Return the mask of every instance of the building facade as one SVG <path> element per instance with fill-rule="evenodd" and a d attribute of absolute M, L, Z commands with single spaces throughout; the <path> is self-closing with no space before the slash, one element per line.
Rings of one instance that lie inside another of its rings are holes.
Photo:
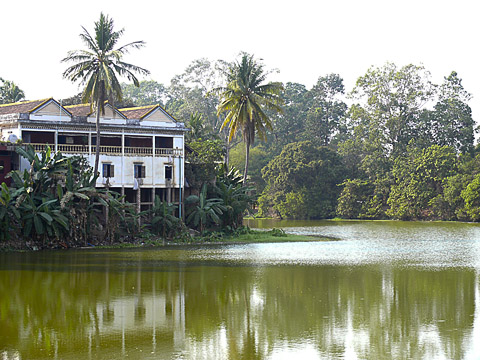
<path fill-rule="evenodd" d="M 107 187 L 125 195 L 127 201 L 137 203 L 139 198 L 143 208 L 152 204 L 155 195 L 168 202 L 177 202 L 181 197 L 185 182 L 184 173 L 184 157 L 185 153 L 184 136 L 187 129 L 183 123 L 177 121 L 158 105 L 121 109 L 105 104 L 105 114 L 100 117 L 100 145 L 99 176 L 97 180 L 97 187 Z M 59 102 L 51 98 L 39 100 L 0 105 L 0 138 L 4 143 L 0 147 L 0 164 L 4 164 L 3 174 L 0 173 L 0 183 L 7 170 L 22 170 L 28 168 L 29 163 L 14 152 L 15 146 L 32 145 L 36 151 L 42 151 L 47 144 L 54 150 L 67 155 L 82 155 L 94 166 L 96 146 L 96 118 L 89 105 L 62 106 Z"/>

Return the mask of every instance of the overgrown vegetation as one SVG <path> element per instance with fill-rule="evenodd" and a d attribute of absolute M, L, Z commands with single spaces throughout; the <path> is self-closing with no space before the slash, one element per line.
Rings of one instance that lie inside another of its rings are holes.
<path fill-rule="evenodd" d="M 480 147 L 475 145 L 476 126 L 469 103 L 471 96 L 463 86 L 461 77 L 454 70 L 439 83 L 432 83 L 428 69 L 412 64 L 401 66 L 391 63 L 368 69 L 357 81 L 353 89 L 346 89 L 339 74 L 324 74 L 310 89 L 301 84 L 287 82 L 275 104 L 283 103 L 282 112 L 276 107 L 263 109 L 270 125 L 259 123 L 248 146 L 242 141 L 228 142 L 229 133 L 220 130 L 228 113 L 217 110 L 223 99 L 215 89 L 225 89 L 230 82 L 234 93 L 233 75 L 244 59 L 256 59 L 251 55 L 242 53 L 237 61 L 199 59 L 194 61 L 183 73 L 174 77 L 168 86 L 152 81 L 139 82 L 140 88 L 122 84 L 128 106 L 156 103 L 165 106 L 168 112 L 192 129 L 186 138 L 192 152 L 187 155 L 185 174 L 198 199 L 192 198 L 192 208 L 209 205 L 207 199 L 222 198 L 215 186 L 229 196 L 237 196 L 231 188 L 215 185 L 217 164 L 224 162 L 239 169 L 245 169 L 248 151 L 248 187 L 256 189 L 247 191 L 258 203 L 248 200 L 259 215 L 283 218 L 334 218 L 480 221 Z M 189 226 L 210 227 L 232 226 L 221 221 L 216 224 L 215 216 L 222 218 L 227 211 L 219 207 L 203 217 L 188 213 Z M 267 78 L 274 72 L 265 70 L 263 64 L 257 64 L 261 69 L 261 81 L 269 85 Z M 265 135 L 265 142 L 253 143 L 259 134 Z M 204 185 L 204 203 L 200 206 L 201 189 Z M 240 122 L 237 128 L 239 134 L 243 126 Z M 12 221 L 2 216 L 0 222 Z"/>
<path fill-rule="evenodd" d="M 7 248 L 63 248 L 98 245 L 109 245 L 125 243 L 143 243 L 147 240 L 154 242 L 160 241 L 164 244 L 168 241 L 188 243 L 194 241 L 186 225 L 178 218 L 177 205 L 163 202 L 156 196 L 152 209 L 138 214 L 134 205 L 127 202 L 120 195 L 105 188 L 95 188 L 96 179 L 91 168 L 83 157 L 67 157 L 46 147 L 44 151 L 37 154 L 31 145 L 27 147 L 17 147 L 17 152 L 30 163 L 29 169 L 22 172 L 13 170 L 9 175 L 13 181 L 11 188 L 1 183 L 0 204 L 0 239 Z M 243 215 L 253 202 L 255 198 L 247 194 L 251 189 L 241 185 L 241 176 L 234 170 L 220 167 L 216 181 L 208 186 L 206 182 L 199 196 L 193 195 L 188 198 L 187 213 L 187 223 L 191 229 L 197 230 L 199 235 L 209 236 L 213 232 L 222 236 L 233 233 L 242 227 Z M 211 194 L 218 196 L 212 199 Z"/>
<path fill-rule="evenodd" d="M 249 185 L 256 189 L 258 215 L 285 218 L 334 218 L 480 221 L 480 197 L 478 189 L 480 149 L 474 142 L 477 129 L 469 105 L 472 96 L 463 87 L 461 78 L 454 70 L 439 84 L 432 83 L 428 69 L 412 64 L 400 67 L 391 62 L 382 66 L 370 68 L 357 82 L 354 88 L 347 92 L 339 74 L 329 74 L 319 77 L 317 83 L 310 89 L 299 83 L 286 83 L 282 94 L 283 112 L 267 111 L 273 130 L 262 128 L 266 135 L 266 142 L 251 145 L 249 152 Z M 173 115 L 195 128 L 201 137 L 188 139 L 196 148 L 196 159 L 225 157 L 230 164 L 240 169 L 246 167 L 245 156 L 248 149 L 243 143 L 225 143 L 226 134 L 219 131 L 223 120 L 215 111 L 221 100 L 212 93 L 219 83 L 227 84 L 229 68 L 236 65 L 223 61 L 212 62 L 203 59 L 195 61 L 164 90 L 164 104 Z M 189 117 L 177 105 L 193 105 L 202 110 Z M 214 181 L 213 173 L 205 170 L 199 190 L 203 182 Z M 218 149 L 208 145 L 208 141 L 217 141 Z"/>

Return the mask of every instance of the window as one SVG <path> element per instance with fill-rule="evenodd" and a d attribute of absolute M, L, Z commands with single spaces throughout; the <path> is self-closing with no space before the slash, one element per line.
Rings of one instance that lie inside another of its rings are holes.
<path fill-rule="evenodd" d="M 155 147 L 158 148 L 173 148 L 173 137 L 155 137 Z"/>
<path fill-rule="evenodd" d="M 172 166 L 165 166 L 165 179 L 168 180 L 172 180 Z"/>
<path fill-rule="evenodd" d="M 145 166 L 144 166 L 141 164 L 134 164 L 134 177 L 137 178 L 145 178 Z"/>
<path fill-rule="evenodd" d="M 103 170 L 103 177 L 105 178 L 109 178 L 114 177 L 114 165 L 105 163 L 102 164 Z"/>

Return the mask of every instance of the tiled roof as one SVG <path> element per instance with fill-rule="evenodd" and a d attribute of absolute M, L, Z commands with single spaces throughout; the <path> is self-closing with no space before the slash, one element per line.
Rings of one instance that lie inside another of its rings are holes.
<path fill-rule="evenodd" d="M 88 116 L 92 114 L 92 111 L 90 107 L 90 104 L 81 104 L 77 105 L 74 105 L 64 106 L 64 108 L 71 112 L 73 115 L 74 116 Z"/>
<path fill-rule="evenodd" d="M 128 119 L 141 119 L 156 108 L 157 107 L 159 107 L 159 105 L 150 105 L 146 106 L 120 109 L 118 110 L 125 115 Z"/>
<path fill-rule="evenodd" d="M 52 100 L 56 101 L 51 98 L 32 101 L 27 101 L 9 104 L 4 104 L 0 105 L 0 115 L 22 113 L 30 113 Z M 142 119 L 157 109 L 159 109 L 173 119 L 173 117 L 169 114 L 159 105 L 148 105 L 139 107 L 119 109 L 115 109 L 128 119 Z M 90 104 L 81 104 L 77 105 L 62 106 L 74 116 L 91 116 L 93 112 L 90 107 Z"/>
<path fill-rule="evenodd" d="M 169 117 L 173 120 L 176 121 L 164 108 L 159 105 L 148 105 L 146 106 L 118 109 L 121 113 L 125 115 L 128 119 L 142 119 L 157 109 L 159 109 L 163 112 Z"/>
<path fill-rule="evenodd" d="M 37 109 L 37 108 L 53 99 L 52 98 L 45 99 L 30 101 L 26 101 L 8 104 L 0 104 L 0 115 L 12 114 L 21 113 L 29 113 Z"/>

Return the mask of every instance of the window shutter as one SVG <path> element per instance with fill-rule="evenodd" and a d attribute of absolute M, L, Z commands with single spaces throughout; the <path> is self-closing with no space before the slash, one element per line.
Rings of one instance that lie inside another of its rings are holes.
<path fill-rule="evenodd" d="M 110 177 L 114 177 L 114 165 L 112 165 L 114 164 L 110 165 L 110 175 L 109 173 Z"/>
<path fill-rule="evenodd" d="M 171 166 L 165 166 L 165 179 L 170 180 L 172 179 L 172 170 L 173 170 Z"/>
<path fill-rule="evenodd" d="M 139 164 L 134 164 L 134 177 L 137 178 L 145 178 L 145 166 L 143 166 Z"/>

